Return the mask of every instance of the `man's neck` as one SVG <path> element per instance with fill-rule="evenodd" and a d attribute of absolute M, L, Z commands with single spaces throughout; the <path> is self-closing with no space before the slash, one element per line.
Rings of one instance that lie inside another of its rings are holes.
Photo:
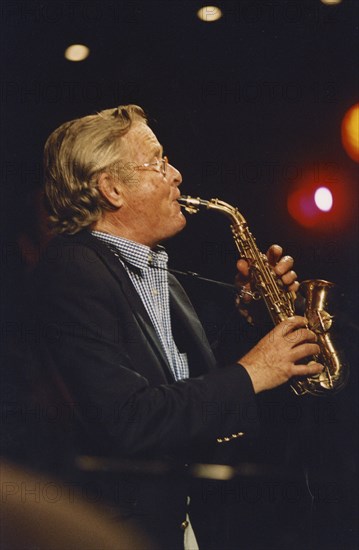
<path fill-rule="evenodd" d="M 110 216 L 104 216 L 98 221 L 91 225 L 91 230 L 106 233 L 115 236 L 124 238 L 130 241 L 136 242 L 147 246 L 153 249 L 160 243 L 154 242 L 145 242 L 141 237 L 141 233 L 132 230 L 124 223 L 116 217 Z"/>

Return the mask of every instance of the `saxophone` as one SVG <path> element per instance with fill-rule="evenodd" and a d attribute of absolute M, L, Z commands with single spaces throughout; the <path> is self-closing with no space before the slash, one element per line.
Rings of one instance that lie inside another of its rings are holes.
<path fill-rule="evenodd" d="M 249 263 L 251 276 L 254 286 L 254 293 L 262 298 L 275 325 L 295 315 L 295 295 L 285 290 L 280 280 L 273 271 L 268 261 L 267 256 L 258 249 L 255 239 L 249 230 L 247 222 L 238 209 L 218 199 L 205 200 L 188 196 L 180 196 L 179 201 L 180 205 L 190 214 L 196 213 L 202 208 L 219 211 L 230 219 L 232 234 L 241 258 L 247 259 Z M 306 300 L 305 316 L 308 321 L 308 328 L 316 333 L 321 354 L 312 358 L 324 366 L 323 371 L 317 375 L 296 378 L 291 381 L 291 387 L 295 394 L 299 396 L 310 394 L 316 396 L 321 396 L 340 391 L 345 385 L 348 378 L 349 369 L 336 350 L 330 332 L 333 322 L 333 316 L 326 311 L 328 292 L 335 284 L 324 280 L 306 280 L 300 284 L 300 291 Z"/>

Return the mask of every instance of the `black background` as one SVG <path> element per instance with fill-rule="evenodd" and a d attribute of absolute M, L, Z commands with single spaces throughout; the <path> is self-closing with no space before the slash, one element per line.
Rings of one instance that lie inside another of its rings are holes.
<path fill-rule="evenodd" d="M 183 173 L 182 193 L 208 198 L 215 196 L 238 206 L 248 220 L 261 246 L 280 241 L 295 257 L 301 278 L 312 276 L 332 279 L 341 284 L 352 301 L 352 282 L 357 276 L 356 246 L 357 224 L 355 207 L 348 213 L 346 222 L 311 228 L 302 228 L 288 215 L 286 203 L 288 194 L 304 171 L 321 171 L 330 165 L 344 171 L 352 203 L 356 202 L 356 166 L 341 147 L 340 124 L 345 113 L 358 99 L 357 73 L 357 3 L 347 0 L 336 6 L 325 6 L 320 1 L 300 2 L 282 1 L 221 2 L 224 17 L 216 23 L 204 23 L 195 16 L 201 3 L 191 1 L 148 2 L 2 2 L 3 46 L 5 58 L 2 86 L 2 117 L 4 132 L 2 191 L 8 201 L 9 225 L 14 231 L 29 213 L 25 199 L 29 189 L 41 185 L 41 165 L 43 144 L 50 132 L 64 121 L 109 107 L 131 102 L 143 106 L 170 159 Z M 195 267 L 198 262 L 207 274 L 222 273 L 232 277 L 232 264 L 223 221 L 214 216 L 206 220 L 192 220 L 189 228 L 173 244 L 177 267 Z M 63 51 L 73 42 L 87 44 L 92 52 L 84 62 L 74 63 L 64 60 Z M 208 258 L 207 240 L 217 240 L 217 257 Z"/>
<path fill-rule="evenodd" d="M 345 112 L 358 100 L 358 2 L 347 0 L 336 6 L 325 6 L 318 0 L 217 2 L 225 14 L 221 20 L 207 25 L 195 16 L 201 3 L 194 1 L 62 1 L 4 1 L 1 5 L 3 62 L 1 91 L 2 123 L 1 195 L 2 213 L 2 265 L 8 270 L 8 288 L 2 287 L 2 298 L 7 304 L 3 327 L 15 319 L 21 309 L 21 289 L 24 266 L 16 251 L 18 234 L 33 231 L 35 214 L 31 195 L 42 183 L 42 149 L 48 134 L 62 122 L 120 104 L 133 103 L 142 105 L 171 162 L 183 172 L 182 193 L 206 198 L 217 197 L 239 207 L 262 249 L 277 241 L 295 258 L 300 279 L 321 277 L 338 283 L 337 302 L 339 324 L 353 373 L 349 387 L 331 402 L 337 414 L 325 413 L 328 401 L 317 414 L 316 437 L 311 431 L 309 448 L 322 466 L 319 470 L 328 488 L 332 480 L 340 490 L 340 499 L 330 503 L 329 517 L 338 517 L 338 509 L 350 520 L 336 523 L 336 534 L 345 532 L 342 548 L 352 548 L 354 537 L 350 518 L 354 518 L 349 486 L 354 483 L 357 419 L 357 292 L 358 280 L 357 166 L 346 154 L 341 146 L 340 127 Z M 202 213 L 189 219 L 186 230 L 167 244 L 173 267 L 232 282 L 236 255 L 226 220 L 218 214 Z M 345 221 L 303 229 L 287 212 L 287 196 L 303 172 L 325 169 L 330 164 L 345 174 L 346 190 L 352 199 Z M 226 314 L 220 307 L 232 299 L 216 288 L 191 282 L 186 285 L 210 331 L 222 323 Z M 90 56 L 82 63 L 70 63 L 62 54 L 71 43 L 85 43 L 90 49 Z M 319 525 L 328 510 L 322 502 Z M 306 426 L 314 416 L 306 412 Z"/>

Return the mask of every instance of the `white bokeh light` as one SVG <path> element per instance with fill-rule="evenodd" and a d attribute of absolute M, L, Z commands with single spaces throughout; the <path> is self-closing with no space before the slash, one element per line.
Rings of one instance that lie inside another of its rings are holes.
<path fill-rule="evenodd" d="M 197 14 L 198 18 L 205 22 L 213 22 L 219 20 L 222 16 L 223 15 L 221 9 L 216 6 L 212 6 L 208 5 L 210 6 L 204 6 L 197 11 Z"/>
<path fill-rule="evenodd" d="M 343 1 L 341 0 L 321 0 L 322 3 L 326 5 L 334 5 L 339 4 Z"/>
<path fill-rule="evenodd" d="M 331 192 L 328 188 L 324 187 L 321 187 L 316 190 L 314 197 L 315 203 L 318 208 L 322 211 L 327 212 L 331 210 L 333 203 L 333 197 Z"/>
<path fill-rule="evenodd" d="M 64 54 L 66 59 L 70 61 L 77 62 L 82 61 L 87 58 L 90 52 L 89 48 L 86 46 L 82 44 L 73 44 L 67 48 Z"/>

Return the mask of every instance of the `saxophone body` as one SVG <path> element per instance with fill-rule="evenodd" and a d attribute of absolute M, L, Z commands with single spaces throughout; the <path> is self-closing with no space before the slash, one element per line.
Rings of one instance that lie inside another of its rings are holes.
<path fill-rule="evenodd" d="M 260 251 L 245 219 L 238 209 L 225 202 L 218 199 L 205 200 L 188 196 L 181 196 L 179 202 L 186 211 L 192 214 L 198 212 L 201 208 L 220 212 L 229 218 L 233 237 L 241 258 L 248 260 L 255 293 L 263 299 L 272 320 L 275 325 L 295 315 L 295 298 L 292 293 L 285 290 L 281 281 L 275 274 L 270 266 L 266 255 Z M 330 332 L 333 322 L 333 316 L 326 312 L 328 292 L 335 284 L 322 280 L 308 280 L 301 283 L 300 290 L 306 300 L 305 316 L 308 320 L 308 327 L 316 333 L 321 354 L 312 358 L 323 365 L 324 369 L 321 373 L 316 375 L 296 378 L 291 381 L 291 387 L 295 394 L 301 396 L 307 394 L 319 396 L 340 391 L 345 385 L 349 374 L 349 369 L 336 349 Z"/>

